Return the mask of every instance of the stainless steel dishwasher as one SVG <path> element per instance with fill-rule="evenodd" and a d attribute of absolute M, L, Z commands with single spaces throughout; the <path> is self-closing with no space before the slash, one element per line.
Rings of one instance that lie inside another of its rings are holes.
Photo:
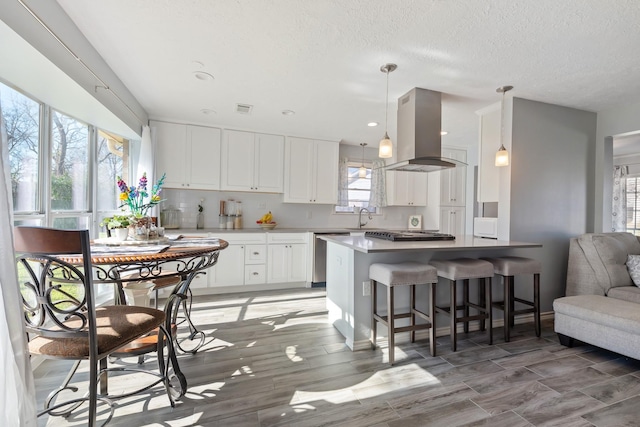
<path fill-rule="evenodd" d="M 325 233 L 319 232 L 314 234 L 314 256 L 312 280 L 312 286 L 323 286 L 326 282 L 326 252 L 327 242 L 318 237 L 323 236 L 347 236 L 351 234 L 347 232 L 329 232 Z"/>

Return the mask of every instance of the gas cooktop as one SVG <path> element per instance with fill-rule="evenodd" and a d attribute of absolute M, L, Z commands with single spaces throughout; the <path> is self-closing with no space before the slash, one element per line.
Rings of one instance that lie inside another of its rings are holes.
<path fill-rule="evenodd" d="M 448 234 L 434 232 L 420 231 L 368 231 L 364 233 L 366 238 L 375 238 L 392 241 L 432 241 L 455 240 L 455 236 Z"/>

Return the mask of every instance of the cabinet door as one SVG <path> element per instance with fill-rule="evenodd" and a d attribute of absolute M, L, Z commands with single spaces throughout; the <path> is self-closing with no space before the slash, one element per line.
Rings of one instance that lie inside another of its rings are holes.
<path fill-rule="evenodd" d="M 284 137 L 279 135 L 256 134 L 254 163 L 255 165 L 253 186 L 256 191 L 260 192 L 283 193 L 284 163 Z"/>
<path fill-rule="evenodd" d="M 289 276 L 287 281 L 292 282 L 297 282 L 306 281 L 307 250 L 307 244 L 290 244 L 289 247 Z"/>
<path fill-rule="evenodd" d="M 255 133 L 229 130 L 225 130 L 221 151 L 221 190 L 236 191 L 251 191 L 255 188 L 253 182 Z"/>
<path fill-rule="evenodd" d="M 389 206 L 427 206 L 427 174 L 415 172 L 397 171 L 387 171 L 387 194 Z"/>
<path fill-rule="evenodd" d="M 156 170 L 160 177 L 164 172 L 166 175 L 164 186 L 166 188 L 185 188 L 187 179 L 185 174 L 186 168 L 186 154 L 190 147 L 187 142 L 187 125 L 153 121 L 150 126 L 154 127 L 157 146 Z"/>
<path fill-rule="evenodd" d="M 220 252 L 219 258 L 217 264 L 208 271 L 213 271 L 209 284 L 211 286 L 232 286 L 244 284 L 245 268 L 245 245 L 236 245 L 230 244 L 227 248 Z"/>
<path fill-rule="evenodd" d="M 410 173 L 410 202 L 412 206 L 427 206 L 427 184 L 428 174 L 424 173 Z"/>
<path fill-rule="evenodd" d="M 442 207 L 440 210 L 440 232 L 455 235 L 465 235 L 465 207 Z"/>
<path fill-rule="evenodd" d="M 336 204 L 338 195 L 338 174 L 339 152 L 339 143 L 328 141 L 316 141 L 314 152 L 314 164 L 313 166 L 314 172 L 312 188 L 314 189 L 312 198 L 313 203 L 330 204 Z"/>
<path fill-rule="evenodd" d="M 452 206 L 465 206 L 466 167 L 462 166 L 441 171 L 441 205 Z M 442 156 L 466 162 L 466 150 L 460 149 L 442 148 Z"/>
<path fill-rule="evenodd" d="M 314 145 L 312 140 L 300 138 L 287 138 L 285 146 L 285 181 L 284 202 L 295 203 L 312 203 L 311 187 L 312 183 L 312 178 L 313 152 Z"/>
<path fill-rule="evenodd" d="M 221 141 L 221 129 L 198 126 L 188 126 L 187 130 L 188 138 L 190 142 L 190 155 L 188 159 L 189 166 L 186 172 L 188 176 L 188 186 L 193 189 L 220 190 L 220 163 Z"/>
<path fill-rule="evenodd" d="M 289 245 L 282 244 L 268 245 L 267 283 L 283 283 L 288 281 L 289 273 Z"/>

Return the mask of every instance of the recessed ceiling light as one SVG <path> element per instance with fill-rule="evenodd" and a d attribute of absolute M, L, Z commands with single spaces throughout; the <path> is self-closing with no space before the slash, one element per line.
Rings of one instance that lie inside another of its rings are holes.
<path fill-rule="evenodd" d="M 449 133 L 446 131 L 442 131 L 441 130 L 440 135 L 446 135 Z"/>
<path fill-rule="evenodd" d="M 201 113 L 206 114 L 204 115 L 217 114 L 216 110 L 208 109 L 204 108 L 206 109 L 201 109 Z"/>
<path fill-rule="evenodd" d="M 195 61 L 195 60 L 191 62 L 192 65 L 197 68 L 203 68 L 204 66 L 205 65 L 201 62 L 199 61 Z"/>
<path fill-rule="evenodd" d="M 281 113 L 286 116 L 288 116 L 295 115 L 295 111 L 289 110 L 283 110 Z"/>
<path fill-rule="evenodd" d="M 379 125 L 378 124 L 377 122 L 369 122 L 367 125 L 367 126 L 371 127 L 375 127 Z"/>
<path fill-rule="evenodd" d="M 203 81 L 209 80 L 213 80 L 214 78 L 214 76 L 208 73 L 200 71 L 195 71 L 193 73 L 195 77 L 196 78 Z"/>

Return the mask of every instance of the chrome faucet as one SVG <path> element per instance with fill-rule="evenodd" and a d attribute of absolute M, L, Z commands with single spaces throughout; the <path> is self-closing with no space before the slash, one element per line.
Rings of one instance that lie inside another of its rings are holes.
<path fill-rule="evenodd" d="M 372 216 L 370 211 L 367 208 L 363 207 L 359 209 L 358 229 L 359 227 L 359 229 L 366 225 L 369 222 L 362 222 L 362 212 L 365 211 L 367 212 L 369 221 L 370 220 L 372 220 Z"/>

